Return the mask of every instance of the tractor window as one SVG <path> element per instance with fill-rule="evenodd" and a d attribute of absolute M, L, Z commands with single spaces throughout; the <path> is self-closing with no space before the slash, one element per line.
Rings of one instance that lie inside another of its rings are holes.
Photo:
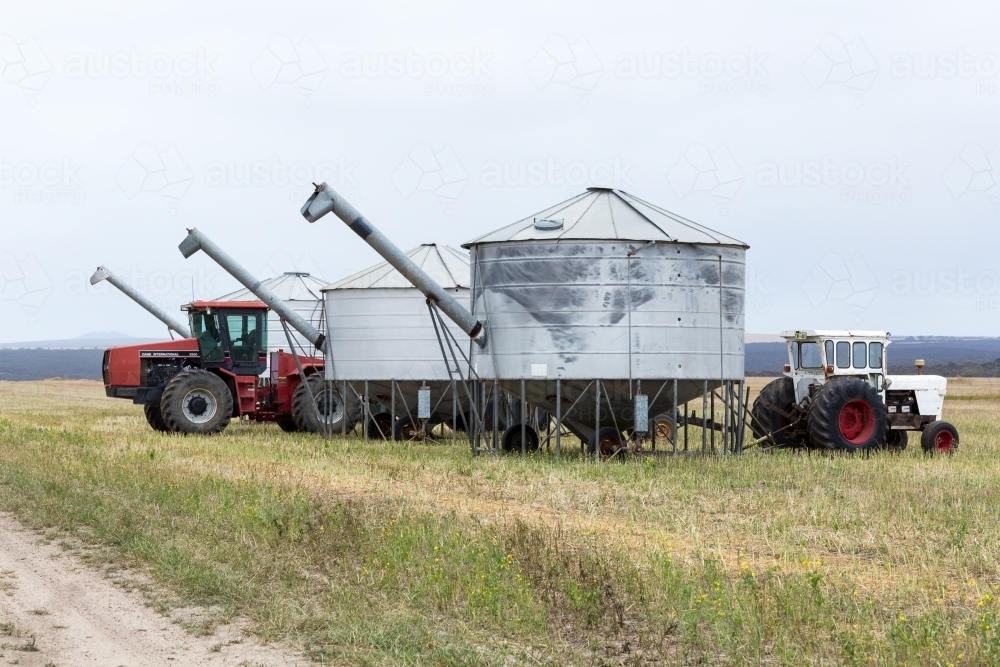
<path fill-rule="evenodd" d="M 838 368 L 845 369 L 850 368 L 850 343 L 846 341 L 839 341 L 837 344 L 836 363 Z"/>
<path fill-rule="evenodd" d="M 831 340 L 827 340 L 825 343 L 825 347 L 826 365 L 833 365 L 834 355 L 834 342 Z"/>
<path fill-rule="evenodd" d="M 202 361 L 207 362 L 220 362 L 224 360 L 224 353 L 217 315 L 204 312 L 193 312 L 190 316 L 191 329 L 193 334 L 198 341 L 199 351 Z"/>
<path fill-rule="evenodd" d="M 799 344 L 799 358 L 800 366 L 805 369 L 817 369 L 822 367 L 822 362 L 819 343 L 815 342 L 804 342 Z"/>
<path fill-rule="evenodd" d="M 227 323 L 230 337 L 231 357 L 234 363 L 256 363 L 260 340 L 260 316 L 256 314 L 232 314 L 227 316 Z"/>
<path fill-rule="evenodd" d="M 861 369 L 866 368 L 867 355 L 866 344 L 865 342 L 855 342 L 853 345 L 854 369 Z"/>
<path fill-rule="evenodd" d="M 882 354 L 883 356 L 883 344 L 879 342 L 872 342 L 869 346 L 869 368 L 876 369 L 881 369 L 883 364 Z"/>

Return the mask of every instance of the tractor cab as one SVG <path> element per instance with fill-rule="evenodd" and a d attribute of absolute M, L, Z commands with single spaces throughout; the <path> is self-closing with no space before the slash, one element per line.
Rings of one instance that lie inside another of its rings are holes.
<path fill-rule="evenodd" d="M 887 372 L 886 347 L 891 343 L 888 332 L 877 331 L 829 330 L 798 330 L 781 332 L 788 345 L 789 363 L 782 368 L 785 376 L 791 378 L 794 384 L 796 401 L 800 401 L 810 395 L 812 385 L 822 385 L 837 377 L 854 377 L 867 381 L 880 395 L 885 393 Z"/>
<path fill-rule="evenodd" d="M 267 319 L 268 307 L 260 301 L 195 301 L 182 308 L 188 312 L 191 332 L 197 342 L 202 369 L 223 369 L 239 376 L 258 376 L 265 372 L 267 365 Z"/>

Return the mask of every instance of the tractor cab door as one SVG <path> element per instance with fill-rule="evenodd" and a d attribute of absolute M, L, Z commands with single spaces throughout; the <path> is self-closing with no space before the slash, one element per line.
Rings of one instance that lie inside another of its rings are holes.
<path fill-rule="evenodd" d="M 223 334 L 217 313 L 204 310 L 191 310 L 190 315 L 190 324 L 192 333 L 198 342 L 200 358 L 203 366 L 222 365 L 225 360 L 225 351 L 223 341 Z"/>
<path fill-rule="evenodd" d="M 228 350 L 234 372 L 238 375 L 259 375 L 267 369 L 267 330 L 264 311 L 242 311 L 236 312 L 220 311 L 228 337 Z"/>

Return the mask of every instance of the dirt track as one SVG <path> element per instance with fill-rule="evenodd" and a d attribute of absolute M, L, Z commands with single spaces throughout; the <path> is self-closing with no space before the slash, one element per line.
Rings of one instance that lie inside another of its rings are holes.
<path fill-rule="evenodd" d="M 30 667 L 56 666 L 147 667 L 166 665 L 187 667 L 307 665 L 306 660 L 275 648 L 261 646 L 233 626 L 221 627 L 213 635 L 195 637 L 187 633 L 176 623 L 145 605 L 140 594 L 127 592 L 55 544 L 43 544 L 38 534 L 24 529 L 10 517 L 0 514 L 0 664 L 18 664 Z"/>

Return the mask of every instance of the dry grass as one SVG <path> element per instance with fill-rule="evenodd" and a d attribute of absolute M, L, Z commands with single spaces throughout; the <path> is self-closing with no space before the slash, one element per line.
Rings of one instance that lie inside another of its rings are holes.
<path fill-rule="evenodd" d="M 1000 509 L 997 491 L 1000 413 L 1000 380 L 953 379 L 945 413 L 961 432 L 961 451 L 954 457 L 925 457 L 914 435 L 906 453 L 863 458 L 784 452 L 729 457 L 683 457 L 604 465 L 553 457 L 472 459 L 463 446 L 380 444 L 285 435 L 275 428 L 240 424 L 216 439 L 154 435 L 135 406 L 103 398 L 100 385 L 83 382 L 0 383 L 0 506 L 32 524 L 54 526 L 104 548 L 104 558 L 139 564 L 182 597 L 248 616 L 260 635 L 292 641 L 318 659 L 355 664 L 654 663 L 665 659 L 726 664 L 980 664 L 997 659 L 1000 642 L 993 599 L 999 587 Z"/>

